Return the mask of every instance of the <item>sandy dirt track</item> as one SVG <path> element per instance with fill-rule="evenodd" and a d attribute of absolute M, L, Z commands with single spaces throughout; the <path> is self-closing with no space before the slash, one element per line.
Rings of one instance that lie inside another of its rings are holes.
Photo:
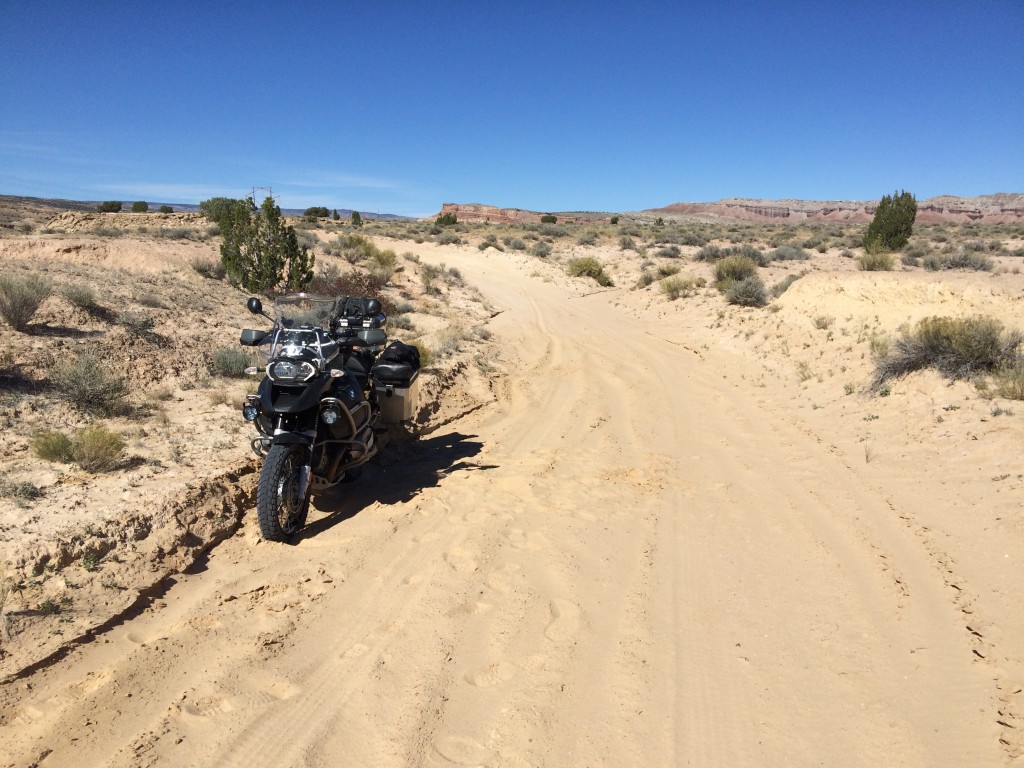
<path fill-rule="evenodd" d="M 760 766 L 995 766 L 1014 761 L 999 718 L 1014 685 L 982 656 L 1020 656 L 1020 649 L 979 648 L 960 588 L 950 588 L 949 565 L 929 550 L 916 527 L 912 490 L 880 488 L 864 469 L 811 433 L 768 391 L 739 382 L 756 364 L 729 350 L 701 349 L 679 322 L 646 323 L 609 304 L 608 294 L 579 295 L 538 277 L 525 258 L 494 253 L 447 257 L 503 311 L 489 326 L 510 350 L 494 403 L 422 439 L 405 462 L 374 466 L 336 498 L 321 500 L 310 528 L 293 547 L 259 543 L 253 520 L 136 616 L 126 618 L 49 668 L 7 684 L 0 716 L 0 765 L 181 766 L 629 765 Z"/>

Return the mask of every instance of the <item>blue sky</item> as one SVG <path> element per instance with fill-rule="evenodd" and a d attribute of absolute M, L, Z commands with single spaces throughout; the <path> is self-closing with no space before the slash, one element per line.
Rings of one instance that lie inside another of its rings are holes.
<path fill-rule="evenodd" d="M 444 202 L 478 202 L 543 211 L 584 210 L 625 211 L 736 196 L 781 199 L 874 199 L 901 188 L 923 197 L 1024 191 L 1024 2 L 632 2 L 304 2 L 63 2 L 0 0 L 0 194 L 191 203 L 214 195 L 243 196 L 254 186 L 271 186 L 283 207 L 328 206 L 417 216 L 434 214 Z"/>

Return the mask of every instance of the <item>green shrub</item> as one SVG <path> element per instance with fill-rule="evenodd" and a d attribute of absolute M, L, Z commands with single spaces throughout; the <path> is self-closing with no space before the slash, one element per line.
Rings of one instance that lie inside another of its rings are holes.
<path fill-rule="evenodd" d="M 211 355 L 211 373 L 216 376 L 228 378 L 241 378 L 245 376 L 245 368 L 252 366 L 254 362 L 252 355 L 249 351 L 238 347 L 228 347 L 214 350 Z"/>
<path fill-rule="evenodd" d="M 122 211 L 122 203 L 119 201 L 104 201 L 97 205 L 97 211 L 101 213 L 116 213 Z"/>
<path fill-rule="evenodd" d="M 320 206 L 306 208 L 303 215 L 308 221 L 315 221 L 319 218 L 327 218 L 330 216 L 330 212 L 326 207 Z"/>
<path fill-rule="evenodd" d="M 894 258 L 891 253 L 883 252 L 866 252 L 857 258 L 858 269 L 865 271 L 891 271 L 894 266 Z"/>
<path fill-rule="evenodd" d="M 0 275 L 0 315 L 15 331 L 24 331 L 42 303 L 52 293 L 52 286 L 49 281 L 36 275 L 19 276 L 7 275 Z"/>
<path fill-rule="evenodd" d="M 110 415 L 123 409 L 128 389 L 126 381 L 108 368 L 96 352 L 86 351 L 75 358 L 62 360 L 55 365 L 51 372 L 51 380 L 58 392 L 79 407 L 88 412 L 103 415 Z"/>
<path fill-rule="evenodd" d="M 300 243 L 294 227 L 286 224 L 279 208 L 271 197 L 266 197 L 258 209 L 250 197 L 242 207 L 228 205 L 224 220 L 219 222 L 223 235 L 221 246 L 221 258 L 228 276 L 247 291 L 255 293 L 278 288 L 300 290 L 306 287 L 314 276 L 315 255 Z"/>
<path fill-rule="evenodd" d="M 145 213 L 149 211 L 149 206 L 147 202 L 143 201 L 137 201 L 132 204 L 131 209 L 133 213 Z"/>
<path fill-rule="evenodd" d="M 81 429 L 77 431 L 72 441 L 72 455 L 75 462 L 84 470 L 92 473 L 108 471 L 115 469 L 121 465 L 126 442 L 122 436 L 99 425 L 92 425 Z"/>
<path fill-rule="evenodd" d="M 382 250 L 375 248 L 371 255 L 369 268 L 370 272 L 382 280 L 386 285 L 390 280 L 396 271 L 397 259 L 397 254 L 391 249 Z"/>
<path fill-rule="evenodd" d="M 726 287 L 733 282 L 741 281 L 756 275 L 758 266 L 755 261 L 749 257 L 737 255 L 731 255 L 718 260 L 714 270 L 716 282 L 722 287 Z"/>
<path fill-rule="evenodd" d="M 962 318 L 940 317 L 923 318 L 913 329 L 905 329 L 892 343 L 886 353 L 878 355 L 872 387 L 878 389 L 887 381 L 924 368 L 933 368 L 952 380 L 968 378 L 978 372 L 1012 368 L 1019 363 L 1018 349 L 1021 342 L 1021 334 L 1014 332 L 1004 336 L 1002 323 L 986 315 Z"/>
<path fill-rule="evenodd" d="M 31 448 L 35 456 L 46 461 L 69 463 L 73 460 L 72 441 L 66 434 L 56 430 L 39 433 L 31 440 Z"/>
<path fill-rule="evenodd" d="M 435 221 L 436 225 L 442 227 L 453 226 L 457 224 L 457 215 L 451 211 L 438 216 Z"/>
<path fill-rule="evenodd" d="M 579 258 L 571 259 L 567 264 L 566 270 L 568 275 L 574 277 L 588 277 L 592 278 L 600 285 L 604 287 L 612 287 L 614 284 L 610 277 L 604 272 L 603 267 L 597 259 L 590 257 Z"/>
<path fill-rule="evenodd" d="M 617 225 L 619 221 L 619 217 L 616 215 L 610 217 L 609 222 L 612 225 Z"/>
<path fill-rule="evenodd" d="M 159 212 L 163 214 L 169 214 L 174 212 L 174 207 L 167 205 L 160 205 Z"/>
<path fill-rule="evenodd" d="M 542 224 L 557 224 L 557 217 L 552 214 L 543 214 L 540 220 Z"/>
<path fill-rule="evenodd" d="M 725 297 L 730 304 L 745 306 L 762 307 L 767 303 L 767 295 L 765 287 L 760 278 L 756 274 L 731 282 L 725 290 Z"/>
<path fill-rule="evenodd" d="M 911 235 L 918 206 L 913 195 L 905 191 L 883 196 L 865 233 L 863 243 L 866 250 L 871 253 L 898 251 L 906 245 Z"/>

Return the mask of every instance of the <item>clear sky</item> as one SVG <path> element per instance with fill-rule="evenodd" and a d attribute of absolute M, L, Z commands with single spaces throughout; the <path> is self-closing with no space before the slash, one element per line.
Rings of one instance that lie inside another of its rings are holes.
<path fill-rule="evenodd" d="M 0 194 L 194 203 L 211 196 L 245 196 L 253 186 L 270 186 L 284 208 L 327 207 L 418 216 L 436 213 L 443 202 L 477 202 L 542 211 L 584 210 L 625 211 L 728 197 L 872 200 L 901 188 L 919 197 L 1024 192 L 1024 0 L 799 2 L 421 2 L 188 2 L 0 0 Z"/>

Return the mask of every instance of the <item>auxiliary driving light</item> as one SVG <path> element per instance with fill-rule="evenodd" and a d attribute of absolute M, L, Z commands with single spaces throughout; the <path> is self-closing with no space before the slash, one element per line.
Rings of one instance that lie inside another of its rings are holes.
<path fill-rule="evenodd" d="M 340 417 L 340 411 L 335 407 L 325 407 L 321 414 L 321 419 L 325 424 L 332 425 L 336 423 Z"/>
<path fill-rule="evenodd" d="M 250 404 L 246 404 L 242 410 L 243 418 L 249 422 L 255 421 L 259 413 L 259 409 L 256 405 Z"/>

